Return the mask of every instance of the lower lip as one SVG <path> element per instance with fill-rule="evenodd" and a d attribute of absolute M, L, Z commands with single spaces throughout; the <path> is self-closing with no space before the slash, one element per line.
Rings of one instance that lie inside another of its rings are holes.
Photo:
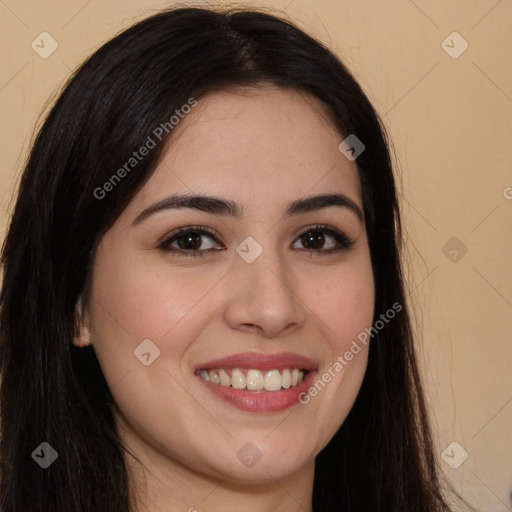
<path fill-rule="evenodd" d="M 309 371 L 302 382 L 299 385 L 278 391 L 252 391 L 242 390 L 231 387 L 225 387 L 220 385 L 205 381 L 202 377 L 198 377 L 209 390 L 215 395 L 224 401 L 229 403 L 242 410 L 246 411 L 263 413 L 266 412 L 276 412 L 284 410 L 298 403 L 299 403 L 299 395 L 308 389 L 316 371 Z"/>

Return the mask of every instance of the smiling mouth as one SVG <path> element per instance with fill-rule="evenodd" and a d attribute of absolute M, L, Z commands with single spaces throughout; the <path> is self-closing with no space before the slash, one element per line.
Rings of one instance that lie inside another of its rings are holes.
<path fill-rule="evenodd" d="M 232 388 L 252 392 L 274 392 L 295 387 L 302 383 L 309 370 L 297 368 L 273 369 L 265 370 L 242 368 L 219 368 L 217 369 L 200 369 L 195 373 L 205 381 L 227 388 Z"/>

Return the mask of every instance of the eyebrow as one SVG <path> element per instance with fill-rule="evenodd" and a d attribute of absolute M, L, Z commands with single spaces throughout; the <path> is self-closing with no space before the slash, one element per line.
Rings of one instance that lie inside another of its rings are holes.
<path fill-rule="evenodd" d="M 193 209 L 216 215 L 225 215 L 239 219 L 244 216 L 244 210 L 243 206 L 230 200 L 213 196 L 205 195 L 196 195 L 187 194 L 183 195 L 172 195 L 157 202 L 148 207 L 138 214 L 131 225 L 137 225 L 152 215 L 163 210 L 178 209 Z M 360 223 L 364 224 L 364 215 L 358 205 L 345 195 L 336 193 L 337 194 L 326 194 L 306 197 L 295 200 L 288 204 L 283 215 L 283 219 L 296 215 L 317 211 L 326 208 L 335 206 L 348 209 L 356 215 Z"/>

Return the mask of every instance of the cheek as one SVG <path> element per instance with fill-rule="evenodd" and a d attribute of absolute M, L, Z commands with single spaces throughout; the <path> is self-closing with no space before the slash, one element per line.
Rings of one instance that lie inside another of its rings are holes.
<path fill-rule="evenodd" d="M 365 275 L 358 279 L 357 276 L 351 276 L 344 282 L 345 286 L 338 292 L 337 302 L 338 306 L 338 311 L 332 311 L 333 320 L 336 322 L 337 329 L 335 331 L 337 335 L 333 343 L 335 349 L 337 354 L 341 354 L 348 350 L 354 340 L 372 324 L 374 312 L 374 286 L 373 279 L 369 278 Z"/>
<path fill-rule="evenodd" d="M 162 428 L 161 438 L 166 439 L 165 428 L 162 424 L 162 404 L 166 404 L 174 416 L 182 413 L 187 404 L 194 407 L 184 389 L 185 379 L 179 364 L 191 343 L 207 322 L 206 307 L 201 300 L 208 288 L 208 281 L 196 275 L 175 269 L 162 269 L 136 258 L 110 254 L 97 262 L 93 279 L 93 292 L 90 306 L 93 346 L 108 385 L 120 410 L 144 435 L 149 437 L 149 430 Z"/>
<path fill-rule="evenodd" d="M 206 275 L 184 269 L 166 269 L 135 258 L 116 259 L 112 257 L 97 266 L 93 282 L 94 297 L 96 304 L 92 304 L 95 311 L 96 326 L 114 328 L 116 332 L 123 331 L 122 338 L 129 334 L 133 340 L 148 338 L 162 339 L 201 302 L 211 278 L 205 279 Z"/>
<path fill-rule="evenodd" d="M 315 412 L 309 416 L 315 419 L 316 437 L 319 443 L 317 449 L 322 448 L 324 443 L 336 432 L 349 413 L 356 399 L 366 371 L 370 338 L 366 332 L 372 325 L 374 310 L 374 283 L 370 260 L 362 258 L 337 273 L 335 279 L 332 275 L 316 277 L 319 293 L 310 294 L 311 309 L 316 313 L 330 353 L 311 386 L 301 400 L 304 405 Z"/>
<path fill-rule="evenodd" d="M 306 304 L 314 311 L 325 334 L 325 338 L 329 340 L 332 352 L 337 355 L 343 354 L 350 347 L 353 340 L 372 324 L 374 312 L 374 284 L 373 275 L 369 258 L 365 258 L 353 262 L 352 264 L 340 269 L 335 273 L 331 272 L 316 275 L 304 283 L 305 287 L 303 294 Z M 315 290 L 312 294 L 306 292 L 311 289 Z"/>
<path fill-rule="evenodd" d="M 136 358 L 139 347 L 148 346 L 153 351 L 150 356 L 151 361 L 154 353 L 159 359 L 154 360 L 169 367 L 174 367 L 173 373 L 181 381 L 180 371 L 177 367 L 193 341 L 207 325 L 215 311 L 208 290 L 212 289 L 223 273 L 206 272 L 202 269 L 156 265 L 151 262 L 151 258 L 131 257 L 125 253 L 110 253 L 106 247 L 103 253 L 99 253 L 95 267 L 92 286 L 93 292 L 89 307 L 91 315 L 91 330 L 93 345 L 108 383 L 114 385 L 129 371 L 140 370 L 141 362 Z M 149 339 L 156 348 L 144 341 Z"/>

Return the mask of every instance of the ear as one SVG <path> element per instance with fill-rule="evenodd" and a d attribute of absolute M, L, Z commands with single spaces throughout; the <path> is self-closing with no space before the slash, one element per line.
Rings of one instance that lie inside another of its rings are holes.
<path fill-rule="evenodd" d="M 77 302 L 75 311 L 76 325 L 75 332 L 76 334 L 73 340 L 73 344 L 78 347 L 83 347 L 87 346 L 91 344 L 91 338 L 89 317 L 86 309 L 83 305 L 82 298 L 81 296 Z"/>

